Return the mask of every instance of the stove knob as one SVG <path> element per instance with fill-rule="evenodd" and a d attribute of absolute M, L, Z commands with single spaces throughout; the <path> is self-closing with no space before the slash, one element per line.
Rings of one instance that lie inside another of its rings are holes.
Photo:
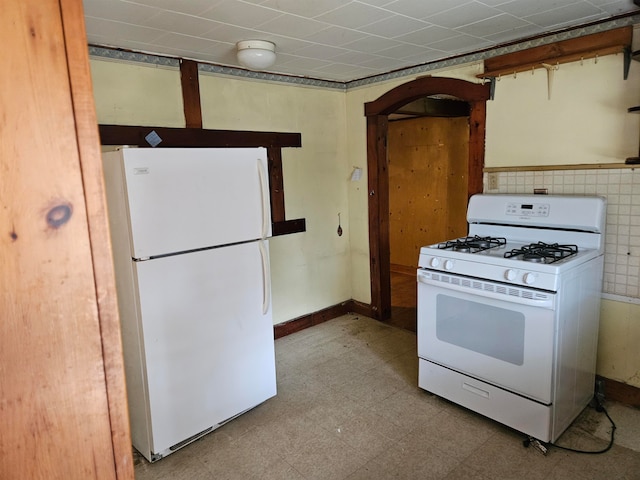
<path fill-rule="evenodd" d="M 510 269 L 505 272 L 505 278 L 510 281 L 514 281 L 516 279 L 517 275 L 516 271 L 512 269 Z"/>
<path fill-rule="evenodd" d="M 523 280 L 526 285 L 533 285 L 535 282 L 537 277 L 536 276 L 534 273 L 525 273 L 523 277 Z"/>
<path fill-rule="evenodd" d="M 454 266 L 454 264 L 453 260 L 446 260 L 444 264 L 445 271 L 446 270 L 452 270 Z"/>
<path fill-rule="evenodd" d="M 439 259 L 434 257 L 435 258 L 432 258 L 430 262 L 430 266 L 436 268 L 434 267 L 438 267 L 440 264 L 440 263 Z"/>

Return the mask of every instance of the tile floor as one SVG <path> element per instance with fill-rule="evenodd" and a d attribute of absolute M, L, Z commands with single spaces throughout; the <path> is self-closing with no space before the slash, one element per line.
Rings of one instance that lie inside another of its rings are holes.
<path fill-rule="evenodd" d="M 183 449 L 153 464 L 136 455 L 135 471 L 137 480 L 310 479 L 374 479 L 519 479 L 596 479 L 640 479 L 640 411 L 610 402 L 604 403 L 617 426 L 615 447 L 603 455 L 575 454 L 551 447 L 546 457 L 534 448 L 523 448 L 523 435 L 425 392 L 417 387 L 416 335 L 353 313 L 276 340 L 278 395 Z M 586 449 L 599 449 L 606 446 L 610 428 L 605 416 L 589 407 L 556 443 Z"/>

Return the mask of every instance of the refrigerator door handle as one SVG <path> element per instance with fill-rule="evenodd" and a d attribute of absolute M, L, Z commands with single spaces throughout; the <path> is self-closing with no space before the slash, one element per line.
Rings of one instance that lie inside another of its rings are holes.
<path fill-rule="evenodd" d="M 258 173 L 260 185 L 261 192 L 262 206 L 262 229 L 261 238 L 263 239 L 267 237 L 268 233 L 269 221 L 269 211 L 268 207 L 270 200 L 269 195 L 269 191 L 267 181 L 267 175 L 262 160 L 259 158 L 257 162 L 258 166 Z"/>
<path fill-rule="evenodd" d="M 262 261 L 263 283 L 263 303 L 262 308 L 263 314 L 267 314 L 269 310 L 270 306 L 271 290 L 271 283 L 270 269 L 267 250 L 265 246 L 265 242 L 261 240 L 258 243 Z"/>

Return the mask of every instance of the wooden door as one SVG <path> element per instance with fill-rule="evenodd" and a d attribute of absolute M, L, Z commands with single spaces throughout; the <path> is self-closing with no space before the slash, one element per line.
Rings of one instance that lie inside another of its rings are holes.
<path fill-rule="evenodd" d="M 468 180 L 469 134 L 468 117 L 447 118 L 437 117 L 421 117 L 412 119 L 389 122 L 388 137 L 389 209 L 389 229 L 390 261 L 392 270 L 401 270 L 407 266 L 414 275 L 418 259 L 420 247 L 465 235 L 467 230 L 466 207 L 468 196 Z"/>
<path fill-rule="evenodd" d="M 92 97 L 81 0 L 4 0 L 0 17 L 3 68 L 0 73 L 0 418 L 0 479 L 98 479 L 133 478 L 120 340 L 103 193 L 98 136 Z"/>

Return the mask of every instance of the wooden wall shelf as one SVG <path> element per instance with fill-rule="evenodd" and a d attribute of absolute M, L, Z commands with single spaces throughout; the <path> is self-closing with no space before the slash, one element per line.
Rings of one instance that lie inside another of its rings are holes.
<path fill-rule="evenodd" d="M 630 53 L 630 47 L 632 38 L 633 28 L 629 26 L 581 37 L 558 42 L 508 54 L 486 59 L 484 63 L 485 71 L 475 76 L 479 78 L 497 78 L 504 75 L 511 75 L 523 72 L 529 72 L 537 68 L 545 68 L 571 62 L 590 59 L 595 59 L 599 56 L 620 53 Z"/>

